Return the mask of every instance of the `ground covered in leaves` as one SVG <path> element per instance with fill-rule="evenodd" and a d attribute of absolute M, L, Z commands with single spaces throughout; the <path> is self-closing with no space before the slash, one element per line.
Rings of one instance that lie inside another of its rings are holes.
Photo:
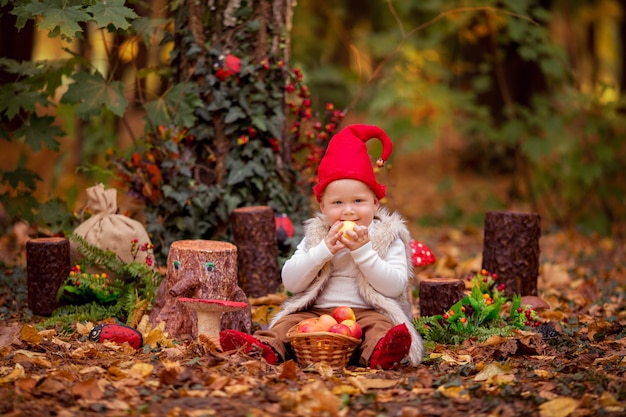
<path fill-rule="evenodd" d="M 26 275 L 22 268 L 4 269 L 0 275 L 0 415 L 10 416 L 132 415 L 177 416 L 456 416 L 460 413 L 475 416 L 615 416 L 626 415 L 626 265 L 623 242 L 605 238 L 584 236 L 565 231 L 542 236 L 541 242 L 542 257 L 539 294 L 551 307 L 541 314 L 541 331 L 524 331 L 511 338 L 494 337 L 482 343 L 470 340 L 459 346 L 428 344 L 423 364 L 416 368 L 405 366 L 393 371 L 379 371 L 350 366 L 340 371 L 321 366 L 304 368 L 291 361 L 272 367 L 256 356 L 222 354 L 208 344 L 189 340 L 170 340 L 159 327 L 153 328 L 145 320 L 138 326 L 144 336 L 144 347 L 137 351 L 126 345 L 90 342 L 87 335 L 94 323 L 83 323 L 69 329 L 36 329 L 42 318 L 29 316 L 26 303 Z M 439 257 L 437 264 L 420 274 L 460 277 L 480 266 L 481 231 L 439 230 L 420 233 Z M 255 306 L 255 319 L 261 320 L 267 306 Z"/>

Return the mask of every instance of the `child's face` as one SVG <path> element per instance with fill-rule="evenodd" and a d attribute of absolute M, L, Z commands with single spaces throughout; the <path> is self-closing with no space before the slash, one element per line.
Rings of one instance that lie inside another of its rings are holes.
<path fill-rule="evenodd" d="M 369 226 L 373 220 L 375 213 L 379 206 L 379 201 L 372 190 L 364 183 L 360 181 L 351 179 L 341 179 L 329 183 L 323 193 L 320 203 L 320 209 L 325 216 L 329 225 L 332 225 L 339 220 L 343 221 L 348 220 L 354 221 L 357 225 Z"/>

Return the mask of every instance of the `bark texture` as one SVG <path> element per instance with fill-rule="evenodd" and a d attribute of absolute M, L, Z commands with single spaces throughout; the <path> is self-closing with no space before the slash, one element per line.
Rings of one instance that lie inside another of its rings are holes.
<path fill-rule="evenodd" d="M 56 300 L 56 294 L 70 271 L 70 244 L 68 239 L 59 237 L 52 237 L 48 238 L 37 238 L 29 240 L 26 244 L 28 305 L 34 315 L 49 316 L 59 305 Z"/>
<path fill-rule="evenodd" d="M 181 240 L 173 243 L 170 248 L 167 261 L 167 276 L 160 285 L 153 309 L 150 314 L 150 321 L 155 327 L 162 321 L 166 322 L 165 329 L 171 337 L 197 336 L 197 314 L 177 301 L 180 297 L 248 302 L 246 295 L 237 283 L 237 247 L 231 243 L 205 240 Z M 249 306 L 244 309 L 222 314 L 221 329 L 235 329 L 249 333 L 251 329 L 251 310 Z"/>
<path fill-rule="evenodd" d="M 276 292 L 281 284 L 281 280 L 278 259 L 278 246 L 276 236 L 276 231 L 273 208 L 267 206 L 254 206 L 234 209 L 231 215 L 231 227 L 234 241 L 238 250 L 238 281 L 240 286 L 248 296 L 259 297 Z"/>
<path fill-rule="evenodd" d="M 539 270 L 539 264 L 540 252 L 539 241 L 541 234 L 541 218 L 537 213 L 505 212 L 487 212 L 485 219 L 482 267 L 491 273 L 497 273 L 499 283 L 504 283 L 507 296 L 511 297 L 515 294 L 526 295 L 537 295 L 537 281 Z"/>
<path fill-rule="evenodd" d="M 456 278 L 433 277 L 421 279 L 419 285 L 419 294 L 420 316 L 430 316 L 442 314 L 454 304 L 460 300 L 465 296 L 465 287 L 464 282 Z"/>

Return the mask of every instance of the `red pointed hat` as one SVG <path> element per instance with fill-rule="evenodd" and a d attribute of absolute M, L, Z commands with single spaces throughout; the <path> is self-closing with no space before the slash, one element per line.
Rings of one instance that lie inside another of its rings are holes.
<path fill-rule="evenodd" d="M 357 124 L 346 127 L 333 136 L 321 161 L 318 170 L 318 183 L 313 189 L 319 202 L 324 190 L 330 182 L 341 179 L 352 179 L 361 181 L 370 187 L 378 199 L 382 199 L 386 192 L 386 187 L 377 183 L 366 144 L 369 139 L 378 138 L 382 144 L 382 153 L 377 162 L 377 166 L 382 166 L 389 157 L 392 151 L 392 142 L 382 129 L 374 125 Z"/>

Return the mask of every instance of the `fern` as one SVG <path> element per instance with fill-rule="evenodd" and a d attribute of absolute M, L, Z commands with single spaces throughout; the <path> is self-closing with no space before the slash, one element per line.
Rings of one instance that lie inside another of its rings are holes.
<path fill-rule="evenodd" d="M 56 324 L 68 325 L 77 321 L 96 321 L 111 317 L 115 317 L 129 324 L 132 318 L 135 308 L 145 308 L 153 304 L 158 287 L 163 277 L 158 271 L 145 264 L 137 262 L 124 262 L 114 252 L 102 249 L 88 242 L 82 236 L 72 234 L 67 237 L 76 243 L 83 258 L 84 267 L 95 266 L 107 271 L 115 277 L 112 281 L 110 295 L 104 298 L 95 290 L 90 293 L 88 288 L 77 288 L 76 278 L 72 276 L 68 277 L 65 283 L 60 289 L 57 298 L 68 303 L 54 311 L 51 317 L 40 325 L 44 327 Z M 86 274 L 80 278 L 85 281 L 90 279 L 90 274 Z"/>

